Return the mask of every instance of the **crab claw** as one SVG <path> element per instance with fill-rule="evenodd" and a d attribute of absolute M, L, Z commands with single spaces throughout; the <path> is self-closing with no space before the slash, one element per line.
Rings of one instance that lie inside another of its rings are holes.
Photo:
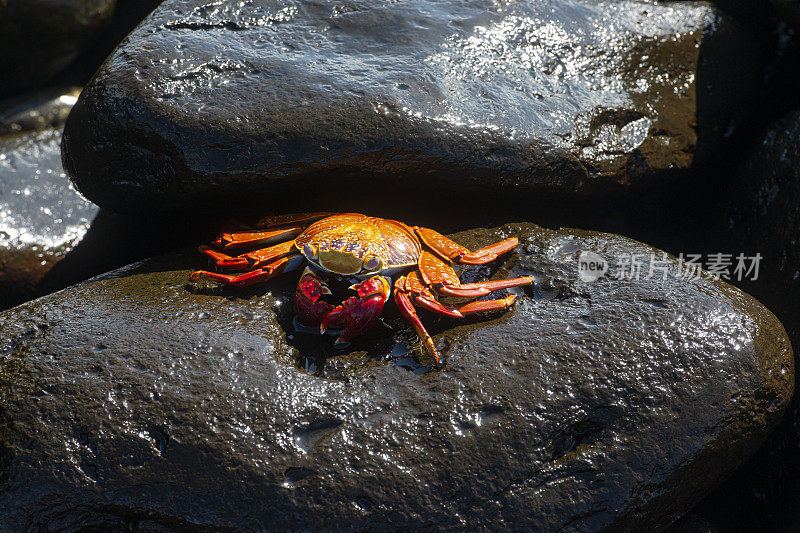
<path fill-rule="evenodd" d="M 343 326 L 343 331 L 335 343 L 335 347 L 345 347 L 350 340 L 360 335 L 372 327 L 377 321 L 381 314 L 384 304 L 388 300 L 391 290 L 389 280 L 382 276 L 375 276 L 361 283 L 349 287 L 356 290 L 358 296 L 347 299 L 342 304 L 331 311 L 320 323 L 320 332 L 324 334 L 329 327 Z"/>
<path fill-rule="evenodd" d="M 331 304 L 320 299 L 322 296 L 331 294 L 331 292 L 323 280 L 310 268 L 306 268 L 302 275 L 297 287 L 294 298 L 294 306 L 300 323 L 306 326 L 317 326 L 321 324 L 324 318 L 330 314 L 333 309 Z"/>

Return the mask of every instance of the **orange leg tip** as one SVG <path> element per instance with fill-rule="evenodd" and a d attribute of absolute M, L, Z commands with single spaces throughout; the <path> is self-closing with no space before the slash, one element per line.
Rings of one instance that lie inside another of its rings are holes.
<path fill-rule="evenodd" d="M 254 262 L 249 260 L 245 257 L 232 257 L 217 251 L 210 247 L 205 246 L 198 249 L 202 252 L 210 257 L 215 261 L 216 265 L 223 268 L 236 270 L 246 268 L 253 266 Z"/>
<path fill-rule="evenodd" d="M 230 244 L 233 240 L 232 236 L 227 233 L 223 233 L 218 239 L 213 242 L 214 245 L 224 248 Z"/>
<path fill-rule="evenodd" d="M 427 339 L 425 344 L 428 352 L 432 357 L 434 361 L 434 367 L 439 368 L 444 366 L 442 359 L 431 339 Z"/>
<path fill-rule="evenodd" d="M 458 263 L 466 265 L 481 265 L 492 262 L 498 258 L 498 255 L 493 253 L 487 253 L 489 254 L 478 255 L 472 254 L 468 256 L 466 255 L 458 257 Z"/>
<path fill-rule="evenodd" d="M 502 299 L 487 301 L 480 301 L 472 302 L 458 309 L 465 315 L 470 315 L 490 311 L 505 310 L 511 307 L 514 303 L 516 299 L 516 295 L 511 295 Z"/>
<path fill-rule="evenodd" d="M 500 256 L 514 249 L 520 243 L 516 237 L 512 237 L 486 247 L 471 253 L 467 253 L 462 255 L 458 258 L 458 262 L 463 264 L 474 265 L 486 264 L 495 260 Z"/>

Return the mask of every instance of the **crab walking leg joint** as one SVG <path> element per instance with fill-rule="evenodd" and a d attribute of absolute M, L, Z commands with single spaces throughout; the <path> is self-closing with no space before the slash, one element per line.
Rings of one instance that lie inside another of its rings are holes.
<path fill-rule="evenodd" d="M 476 265 L 487 264 L 518 246 L 517 238 L 508 238 L 473 252 L 431 229 L 408 226 L 401 222 L 358 214 L 304 213 L 266 217 L 257 222 L 256 227 L 226 231 L 209 246 L 201 246 L 199 250 L 211 258 L 219 269 L 230 271 L 247 271 L 236 275 L 202 271 L 192 272 L 191 279 L 197 281 L 205 279 L 222 284 L 244 287 L 267 281 L 278 274 L 298 269 L 306 263 L 295 293 L 294 306 L 301 324 L 311 327 L 319 327 L 321 334 L 330 329 L 342 330 L 334 345 L 342 347 L 377 323 L 391 292 L 391 279 L 395 279 L 394 299 L 402 315 L 409 321 L 437 366 L 441 366 L 443 361 L 414 307 L 434 313 L 457 318 L 484 312 L 508 309 L 514 304 L 515 296 L 511 295 L 498 299 L 475 301 L 456 307 L 439 302 L 439 295 L 473 299 L 504 289 L 533 283 L 533 277 L 525 276 L 517 278 L 462 284 L 452 264 Z M 332 296 L 326 281 L 329 275 L 350 278 L 355 295 L 336 305 L 325 299 Z M 256 249 L 231 256 L 229 251 L 248 247 Z"/>

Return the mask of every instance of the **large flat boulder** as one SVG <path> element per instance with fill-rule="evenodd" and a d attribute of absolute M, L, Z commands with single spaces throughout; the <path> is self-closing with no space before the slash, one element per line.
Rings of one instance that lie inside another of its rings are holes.
<path fill-rule="evenodd" d="M 615 195 L 638 183 L 644 187 L 680 176 L 712 155 L 747 113 L 760 81 L 756 47 L 731 19 L 705 2 L 648 2 L 636 0 L 441 1 L 385 2 L 376 1 L 266 2 L 217 5 L 198 0 L 172 0 L 162 3 L 112 55 L 85 90 L 68 121 L 64 142 L 66 168 L 81 192 L 101 206 L 119 211 L 225 209 L 235 203 L 302 197 L 313 189 L 315 198 L 366 188 L 374 198 L 386 198 L 387 192 L 452 194 L 457 192 L 538 197 L 543 193 Z"/>
<path fill-rule="evenodd" d="M 583 531 L 656 529 L 667 525 L 704 496 L 757 448 L 783 411 L 793 391 L 793 354 L 782 326 L 771 313 L 751 297 L 718 280 L 685 277 L 677 261 L 644 244 L 614 235 L 572 230 L 549 231 L 530 224 L 512 224 L 499 229 L 466 231 L 453 237 L 471 248 L 513 234 L 521 236 L 519 251 L 494 268 L 472 267 L 462 274 L 466 280 L 488 275 L 533 274 L 538 282 L 520 292 L 516 307 L 507 313 L 465 323 L 423 316 L 448 363 L 434 372 L 414 350 L 414 332 L 394 313 L 345 353 L 332 351 L 330 339 L 296 333 L 291 327 L 295 274 L 250 290 L 196 293 L 185 286 L 190 270 L 205 265 L 194 251 L 145 261 L 0 314 L 0 513 L 10 529 L 225 528 L 252 530 L 329 528 L 360 529 L 474 528 Z M 608 262 L 608 272 L 597 280 L 578 274 L 577 258 L 590 250 Z M 632 257 L 640 267 L 640 276 L 629 270 Z"/>

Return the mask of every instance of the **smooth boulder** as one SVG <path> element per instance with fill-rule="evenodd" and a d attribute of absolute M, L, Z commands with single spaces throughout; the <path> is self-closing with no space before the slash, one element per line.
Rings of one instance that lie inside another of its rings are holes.
<path fill-rule="evenodd" d="M 173 0 L 162 3 L 122 44 L 86 88 L 68 121 L 64 143 L 65 167 L 82 193 L 103 207 L 118 211 L 165 210 L 227 210 L 233 203 L 281 200 L 302 209 L 302 199 L 342 196 L 357 191 L 382 200 L 388 195 L 497 194 L 538 198 L 542 193 L 612 195 L 681 177 L 710 158 L 748 113 L 759 85 L 760 65 L 755 43 L 725 14 L 705 2 L 652 3 L 633 0 L 449 1 L 377 2 L 259 2 L 212 7 L 197 0 Z"/>
<path fill-rule="evenodd" d="M 76 246 L 85 234 L 98 211 L 98 207 L 87 200 L 76 191 L 65 174 L 61 162 L 61 129 L 46 129 L 12 136 L 0 137 L 0 309 L 6 308 L 31 298 L 37 294 L 37 287 L 47 273 Z"/>
<path fill-rule="evenodd" d="M 800 216 L 800 109 L 796 109 L 770 125 L 756 136 L 756 140 L 744 154 L 723 196 L 717 218 L 723 223 L 729 249 L 763 256 L 757 278 L 745 284 L 746 289 L 767 305 L 782 320 L 794 349 L 800 346 Z M 786 414 L 762 451 L 731 480 L 707 507 L 712 512 L 732 501 L 751 522 L 742 527 L 795 531 L 800 523 L 800 445 L 800 398 L 795 397 L 789 406 Z M 741 525 L 744 520 L 732 513 L 732 525 Z"/>
<path fill-rule="evenodd" d="M 771 124 L 761 136 L 725 195 L 728 227 L 732 238 L 764 255 L 767 282 L 783 286 L 784 294 L 787 289 L 800 295 L 800 108 Z"/>
<path fill-rule="evenodd" d="M 332 351 L 332 340 L 293 331 L 291 304 L 297 275 L 287 275 L 259 288 L 204 293 L 187 286 L 189 272 L 206 264 L 194 251 L 141 262 L 0 314 L 0 512 L 10 529 L 231 528 L 248 530 L 329 528 L 362 529 L 476 528 L 586 531 L 659 529 L 677 518 L 740 465 L 759 445 L 786 407 L 793 390 L 793 355 L 782 326 L 770 312 L 751 297 L 718 280 L 684 277 L 676 260 L 644 244 L 615 235 L 573 230 L 549 231 L 530 224 L 511 224 L 498 229 L 462 231 L 453 238 L 472 249 L 512 234 L 522 237 L 518 251 L 492 267 L 470 267 L 462 279 L 533 273 L 537 284 L 521 291 L 513 311 L 464 322 L 423 317 L 448 363 L 442 370 L 432 370 L 415 350 L 414 331 L 394 313 L 345 353 Z M 578 270 L 579 257 L 607 262 L 607 271 L 586 269 Z M 627 267 L 640 264 L 640 276 Z"/>
<path fill-rule="evenodd" d="M 63 70 L 87 47 L 98 37 L 108 24 L 114 11 L 115 0 L 4 0 L 0 6 L 0 70 L 3 74 L 0 84 L 0 96 L 10 95 L 44 83 Z"/>

